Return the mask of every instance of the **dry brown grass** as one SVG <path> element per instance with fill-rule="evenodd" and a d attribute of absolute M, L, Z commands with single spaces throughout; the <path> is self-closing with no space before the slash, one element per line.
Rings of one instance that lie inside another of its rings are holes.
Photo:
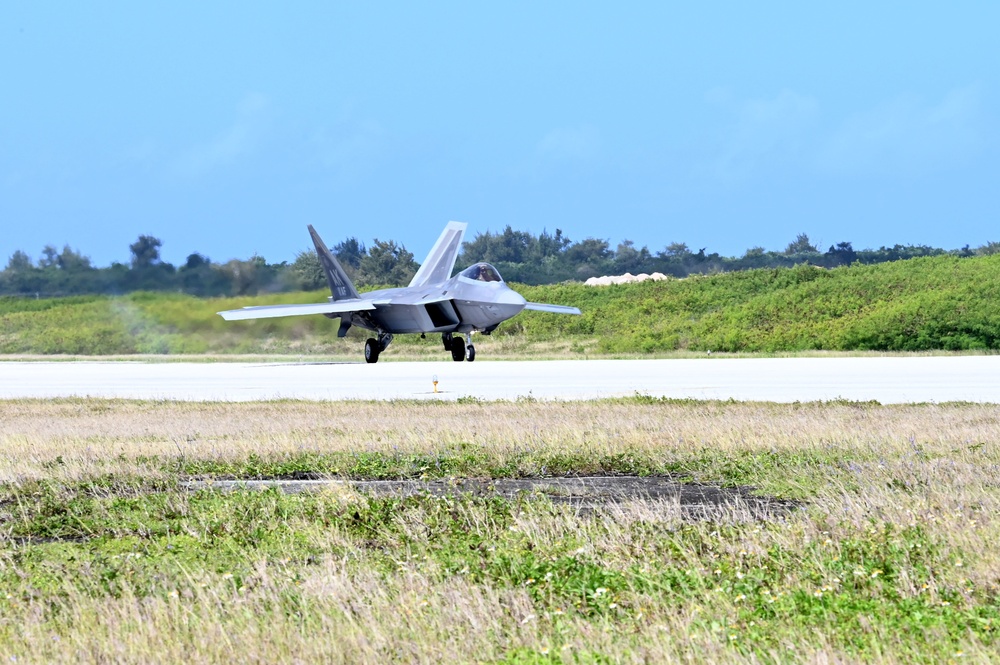
<path fill-rule="evenodd" d="M 459 443 L 473 444 L 483 454 L 501 459 L 527 449 L 556 453 L 582 451 L 595 456 L 631 451 L 682 457 L 700 449 L 735 455 L 744 452 L 792 453 L 798 450 L 825 450 L 895 459 L 919 451 L 928 456 L 947 455 L 951 462 L 977 464 L 994 451 L 990 446 L 976 448 L 976 443 L 1000 441 L 1000 407 L 989 405 L 940 405 L 886 406 L 831 403 L 796 405 L 708 402 L 645 404 L 634 401 L 543 403 L 530 402 L 470 404 L 410 402 L 325 402 L 191 403 L 69 399 L 52 401 L 22 400 L 0 402 L 0 482 L 57 476 L 76 480 L 93 471 L 99 462 L 101 473 L 126 470 L 136 459 L 148 456 L 223 459 L 316 452 L 434 452 Z M 65 463 L 54 469 L 50 465 L 58 457 Z"/>

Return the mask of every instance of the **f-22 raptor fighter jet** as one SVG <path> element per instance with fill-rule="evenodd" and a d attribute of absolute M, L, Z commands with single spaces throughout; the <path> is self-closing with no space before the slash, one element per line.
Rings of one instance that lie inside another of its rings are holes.
<path fill-rule="evenodd" d="M 473 361 L 476 355 L 471 336 L 473 332 L 491 333 L 501 323 L 525 309 L 578 315 L 582 312 L 576 307 L 527 302 L 521 295 L 507 286 L 495 268 L 487 263 L 478 263 L 452 276 L 456 260 L 467 224 L 450 221 L 407 287 L 378 290 L 359 295 L 346 273 L 310 224 L 308 228 L 332 294 L 326 303 L 261 306 L 218 312 L 227 321 L 318 314 L 341 319 L 337 337 L 344 337 L 352 325 L 376 332 L 377 337 L 367 339 L 364 353 L 367 363 L 375 363 L 391 342 L 395 333 L 441 333 L 445 351 L 450 351 L 454 361 Z"/>

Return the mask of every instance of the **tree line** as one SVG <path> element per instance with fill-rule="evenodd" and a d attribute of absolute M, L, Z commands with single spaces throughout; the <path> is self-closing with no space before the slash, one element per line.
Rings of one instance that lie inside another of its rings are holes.
<path fill-rule="evenodd" d="M 991 242 L 979 247 L 948 250 L 919 244 L 855 250 L 850 242 L 840 242 L 822 251 L 802 232 L 781 251 L 769 251 L 759 246 L 748 249 L 742 256 L 728 257 L 702 248 L 695 251 L 683 242 L 672 242 L 655 253 L 626 239 L 613 248 L 607 240 L 590 238 L 574 242 L 559 229 L 536 235 L 507 226 L 502 232 L 481 232 L 463 245 L 458 261 L 460 268 L 482 260 L 494 264 L 506 280 L 533 285 L 583 280 L 593 276 L 658 272 L 675 277 L 807 264 L 827 268 L 857 263 L 870 264 L 944 254 L 965 257 L 1000 253 L 1000 242 Z M 216 263 L 201 253 L 191 253 L 180 267 L 161 260 L 162 240 L 150 235 L 141 235 L 129 247 L 129 263 L 113 262 L 109 267 L 95 267 L 88 257 L 66 245 L 61 251 L 48 244 L 37 260 L 20 250 L 14 252 L 0 276 L 0 295 L 44 297 L 89 294 L 119 294 L 137 291 L 174 291 L 200 296 L 231 296 L 323 288 L 326 282 L 314 250 L 300 251 L 292 262 L 269 263 L 262 255 Z M 412 252 L 394 241 L 375 240 L 370 246 L 351 236 L 331 248 L 357 286 L 406 285 L 419 267 Z"/>

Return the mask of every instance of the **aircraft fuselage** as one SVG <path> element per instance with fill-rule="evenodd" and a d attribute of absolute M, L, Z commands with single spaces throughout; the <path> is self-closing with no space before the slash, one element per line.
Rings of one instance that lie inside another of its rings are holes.
<path fill-rule="evenodd" d="M 365 361 L 375 363 L 397 333 L 441 333 L 444 349 L 451 352 L 453 361 L 473 361 L 476 355 L 471 336 L 473 332 L 490 333 L 502 322 L 527 309 L 563 314 L 581 314 L 577 307 L 530 302 L 505 284 L 498 271 L 488 263 L 477 263 L 451 276 L 467 225 L 461 222 L 449 222 L 407 287 L 378 290 L 362 295 L 358 293 L 346 272 L 312 226 L 308 226 L 321 268 L 332 292 L 326 303 L 316 303 L 252 306 L 219 312 L 226 320 L 243 320 L 320 314 L 341 320 L 337 335 L 344 338 L 353 325 L 376 332 L 378 336 L 365 341 Z"/>
<path fill-rule="evenodd" d="M 352 314 L 351 324 L 378 332 L 399 333 L 420 333 L 492 331 L 499 323 L 516 315 L 524 309 L 526 300 L 502 281 L 477 281 L 460 273 L 442 283 L 415 289 L 411 287 L 386 289 L 365 293 L 365 297 L 375 304 L 376 309 Z"/>

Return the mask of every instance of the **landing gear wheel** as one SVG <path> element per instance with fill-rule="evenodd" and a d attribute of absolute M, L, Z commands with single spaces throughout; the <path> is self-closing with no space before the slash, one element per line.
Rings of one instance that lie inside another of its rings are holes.
<path fill-rule="evenodd" d="M 467 346 L 466 353 L 466 360 L 469 362 L 473 362 L 475 359 L 475 355 L 476 355 L 474 346 L 470 344 Z"/>
<path fill-rule="evenodd" d="M 365 359 L 367 363 L 377 363 L 380 352 L 379 342 L 373 338 L 366 339 L 365 348 Z"/>
<path fill-rule="evenodd" d="M 452 340 L 451 345 L 451 351 L 453 360 L 457 362 L 463 362 L 466 358 L 466 347 L 464 339 L 459 337 Z"/>

